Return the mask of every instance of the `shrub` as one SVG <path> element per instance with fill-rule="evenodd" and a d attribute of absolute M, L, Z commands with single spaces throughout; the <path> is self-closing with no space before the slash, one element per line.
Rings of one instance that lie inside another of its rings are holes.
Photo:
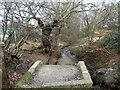
<path fill-rule="evenodd" d="M 119 52 L 120 52 L 120 33 L 116 32 L 118 31 L 114 31 L 109 34 L 110 35 L 105 36 L 104 40 L 105 38 L 105 40 L 100 42 L 100 46 L 102 47 L 106 47 L 108 49 L 114 49 Z"/>

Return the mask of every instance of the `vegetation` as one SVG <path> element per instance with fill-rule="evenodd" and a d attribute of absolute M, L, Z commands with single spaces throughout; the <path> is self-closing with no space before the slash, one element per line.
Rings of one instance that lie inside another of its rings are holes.
<path fill-rule="evenodd" d="M 15 87 L 14 86 L 18 80 L 28 69 L 36 60 L 42 60 L 46 64 L 57 64 L 57 63 L 61 57 L 61 54 L 65 46 L 70 46 L 70 52 L 76 56 L 80 60 L 85 61 L 91 74 L 92 78 L 95 83 L 93 87 L 97 85 L 101 87 L 107 87 L 118 88 L 120 83 L 120 80 L 117 76 L 116 82 L 108 84 L 107 85 L 105 81 L 106 77 L 107 71 L 102 75 L 102 83 L 96 82 L 98 73 L 97 74 L 97 69 L 106 68 L 107 70 L 110 68 L 114 69 L 116 73 L 120 67 L 119 62 L 119 57 L 116 56 L 120 54 L 120 19 L 119 21 L 120 15 L 120 6 L 119 2 L 112 0 L 108 2 L 104 0 L 96 2 L 85 2 L 85 0 L 81 0 L 74 2 L 71 0 L 66 1 L 68 2 L 53 2 L 55 1 L 47 2 L 0 2 L 0 14 L 2 19 L 0 22 L 0 33 L 3 34 L 2 40 L 5 44 L 4 51 L 4 60 L 5 68 L 3 72 L 7 73 L 11 86 Z M 6 39 L 6 35 L 9 37 Z M 113 61 L 110 59 L 114 59 Z M 105 86 L 103 84 L 105 83 Z"/>
<path fill-rule="evenodd" d="M 101 47 L 104 47 L 108 49 L 114 49 L 119 52 L 120 52 L 120 42 L 119 44 L 120 40 L 120 32 L 119 34 L 118 30 L 114 30 L 114 31 L 110 33 L 110 34 L 105 37 L 105 41 L 101 42 Z"/>

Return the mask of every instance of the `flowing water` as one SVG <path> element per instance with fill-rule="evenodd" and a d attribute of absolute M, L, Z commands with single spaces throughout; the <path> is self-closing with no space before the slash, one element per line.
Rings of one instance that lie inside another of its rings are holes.
<path fill-rule="evenodd" d="M 76 56 L 71 54 L 69 49 L 70 47 L 69 46 L 64 48 L 63 47 L 62 53 L 62 57 L 66 56 L 72 61 L 75 63 L 79 62 L 78 61 L 76 57 Z"/>

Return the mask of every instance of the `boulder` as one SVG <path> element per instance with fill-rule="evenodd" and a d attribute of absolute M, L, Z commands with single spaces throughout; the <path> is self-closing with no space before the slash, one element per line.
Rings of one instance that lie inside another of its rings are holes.
<path fill-rule="evenodd" d="M 106 68 L 99 68 L 101 69 L 97 69 L 96 72 L 98 74 L 105 74 L 107 70 Z"/>
<path fill-rule="evenodd" d="M 117 79 L 119 78 L 119 74 L 117 70 L 110 68 L 99 68 L 101 69 L 97 69 L 96 72 L 96 76 L 93 77 L 95 85 L 96 84 L 105 84 L 109 86 L 111 86 L 113 84 L 117 83 Z"/>
<path fill-rule="evenodd" d="M 22 44 L 24 45 L 20 48 L 23 50 L 25 50 L 29 51 L 33 50 L 42 46 L 42 43 L 41 42 L 37 43 L 39 42 L 30 42 L 29 40 L 29 42 Z"/>
<path fill-rule="evenodd" d="M 104 81 L 105 84 L 110 85 L 117 82 L 118 74 L 118 72 L 112 69 L 107 69 L 106 73 L 103 75 Z"/>

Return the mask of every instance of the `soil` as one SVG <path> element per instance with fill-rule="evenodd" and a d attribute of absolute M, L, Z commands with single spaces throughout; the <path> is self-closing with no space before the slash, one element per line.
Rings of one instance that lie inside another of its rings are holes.
<path fill-rule="evenodd" d="M 48 59 L 48 54 L 43 54 L 38 51 L 40 50 L 36 50 L 32 52 L 28 51 L 20 51 L 19 53 L 21 56 L 19 60 L 13 60 L 16 62 L 16 66 L 14 63 L 9 63 L 7 66 L 8 75 L 10 83 L 10 84 L 14 86 L 15 83 L 16 85 L 16 83 L 19 79 L 20 78 L 24 75 L 24 73 L 28 71 L 29 68 L 33 65 L 35 61 L 40 60 L 45 64 L 47 63 Z"/>
<path fill-rule="evenodd" d="M 78 60 L 82 60 L 86 62 L 88 66 L 89 67 L 94 69 L 95 68 L 100 68 L 109 66 L 107 65 L 111 58 L 113 58 L 117 57 L 118 54 L 115 52 L 110 52 L 109 50 L 102 48 L 100 48 L 97 44 L 95 45 L 96 44 L 85 47 L 79 47 L 74 49 L 74 47 L 72 47 L 73 51 L 70 53 L 77 55 Z M 93 66 L 95 67 L 92 67 Z"/>
<path fill-rule="evenodd" d="M 92 79 L 94 83 L 93 88 L 111 88 L 111 86 L 107 86 L 103 83 L 100 84 L 102 85 L 101 87 L 99 82 L 99 84 L 95 84 L 94 78 L 96 81 L 96 77 L 97 75 L 96 70 L 102 68 L 111 68 L 115 70 L 119 69 L 118 68 L 118 62 L 120 54 L 119 54 L 116 52 L 112 50 L 108 50 L 104 48 L 99 47 L 99 44 L 95 43 L 93 44 L 88 46 L 82 47 L 81 48 L 78 44 L 78 46 L 76 49 L 76 45 L 71 47 L 73 49 L 71 50 L 72 54 L 73 54 L 77 56 L 78 60 L 82 60 L 85 61 L 86 64 L 92 77 Z M 119 83 L 118 83 L 113 84 L 117 86 L 115 87 L 119 86 Z M 103 79 L 99 79 L 100 81 Z"/>

